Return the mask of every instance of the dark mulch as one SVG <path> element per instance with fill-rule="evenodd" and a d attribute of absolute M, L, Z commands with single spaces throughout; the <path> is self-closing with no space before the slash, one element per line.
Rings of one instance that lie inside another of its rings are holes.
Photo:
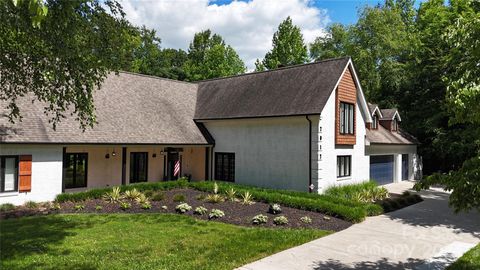
<path fill-rule="evenodd" d="M 173 197 L 177 194 L 181 194 L 185 195 L 186 201 L 193 209 L 182 215 L 187 215 L 192 216 L 198 219 L 208 220 L 208 212 L 206 215 L 195 215 L 193 210 L 198 206 L 203 206 L 208 209 L 209 213 L 211 209 L 218 209 L 224 211 L 225 216 L 215 220 L 221 222 L 244 226 L 248 226 L 292 228 L 306 228 L 339 231 L 348 228 L 352 223 L 333 217 L 327 216 L 321 213 L 308 211 L 282 206 L 282 213 L 275 215 L 268 213 L 269 205 L 261 202 L 256 202 L 251 205 L 244 205 L 239 202 L 226 201 L 219 203 L 209 203 L 197 198 L 201 195 L 205 196 L 209 194 L 204 192 L 191 189 L 172 189 L 174 190 L 163 191 L 165 195 L 164 199 L 160 201 L 151 201 L 152 208 L 147 210 L 143 209 L 136 202 L 131 202 L 131 208 L 123 211 L 118 203 L 108 203 L 100 199 L 90 200 L 80 203 L 67 202 L 61 204 L 61 210 L 49 210 L 46 212 L 55 213 L 175 213 L 175 207 L 182 202 L 174 202 Z M 258 214 L 262 214 L 268 216 L 268 223 L 260 225 L 252 225 L 252 218 Z M 273 219 L 277 216 L 283 215 L 288 218 L 288 224 L 279 226 L 273 224 Z M 312 218 L 312 223 L 308 224 L 303 223 L 300 218 L 306 216 Z M 75 205 L 83 204 L 86 207 L 82 210 L 75 210 Z M 102 206 L 101 210 L 95 210 L 98 205 Z M 3 213 L 5 217 L 12 217 L 7 213 Z M 161 208 L 166 205 L 167 210 Z M 18 216 L 18 213 L 12 216 Z M 31 214 L 30 211 L 27 215 Z"/>

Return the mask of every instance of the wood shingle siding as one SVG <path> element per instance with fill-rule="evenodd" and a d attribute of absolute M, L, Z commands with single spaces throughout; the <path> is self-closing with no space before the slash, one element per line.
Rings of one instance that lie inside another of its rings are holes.
<path fill-rule="evenodd" d="M 356 145 L 356 112 L 357 88 L 349 68 L 347 68 L 340 81 L 336 90 L 336 98 L 335 129 L 335 143 L 341 145 Z M 353 134 L 340 134 L 340 116 L 341 112 L 340 105 L 341 102 L 349 103 L 354 105 L 354 116 L 353 120 L 354 130 Z"/>

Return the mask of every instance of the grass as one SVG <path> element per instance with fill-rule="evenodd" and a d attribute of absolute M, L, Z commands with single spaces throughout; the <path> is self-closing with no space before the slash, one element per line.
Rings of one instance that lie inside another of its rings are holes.
<path fill-rule="evenodd" d="M 274 253 L 326 235 L 330 232 L 315 230 L 305 230 L 254 228 L 241 227 L 217 222 L 196 220 L 190 217 L 167 214 L 110 214 L 106 215 L 90 214 L 80 214 L 76 215 L 54 215 L 3 220 L 0 229 L 0 245 L 2 249 L 0 256 L 0 269 L 154 269 L 231 269 L 256 260 Z"/>
<path fill-rule="evenodd" d="M 480 244 L 478 244 L 478 245 L 470 250 L 461 257 L 455 262 L 446 269 L 450 270 L 474 270 L 480 269 Z"/>
<path fill-rule="evenodd" d="M 312 193 L 261 188 L 225 182 L 215 181 L 218 183 L 219 193 L 224 194 L 232 188 L 236 190 L 237 197 L 248 191 L 252 195 L 254 199 L 268 203 L 278 203 L 290 207 L 319 212 L 344 219 L 351 222 L 360 222 L 364 220 L 366 216 L 371 216 L 383 213 L 382 207 L 373 203 L 364 203 L 355 201 L 347 198 L 330 195 L 321 195 Z M 189 182 L 182 180 L 175 181 L 148 183 L 138 183 L 120 187 L 121 191 L 136 189 L 143 192 L 149 190 L 155 191 L 160 190 L 166 190 L 176 188 L 193 188 L 201 191 L 214 192 L 214 181 Z M 58 202 L 71 201 L 80 201 L 88 199 L 100 198 L 106 193 L 111 191 L 111 189 L 95 189 L 84 192 L 76 193 L 66 193 L 58 195 L 56 199 Z"/>

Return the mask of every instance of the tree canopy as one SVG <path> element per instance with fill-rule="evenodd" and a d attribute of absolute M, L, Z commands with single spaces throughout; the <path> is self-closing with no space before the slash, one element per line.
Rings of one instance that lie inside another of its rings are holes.
<path fill-rule="evenodd" d="M 277 31 L 274 33 L 272 41 L 272 49 L 267 53 L 262 61 L 258 60 L 255 62 L 257 72 L 267 69 L 274 69 L 280 66 L 286 66 L 305 63 L 308 61 L 308 52 L 306 44 L 304 43 L 303 36 L 299 27 L 294 25 L 291 18 L 287 17 L 279 26 Z"/>

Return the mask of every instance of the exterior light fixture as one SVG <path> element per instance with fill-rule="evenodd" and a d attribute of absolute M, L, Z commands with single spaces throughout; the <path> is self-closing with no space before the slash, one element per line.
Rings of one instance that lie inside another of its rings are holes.
<path fill-rule="evenodd" d="M 116 156 L 116 153 L 114 149 L 112 152 L 112 156 Z"/>
<path fill-rule="evenodd" d="M 110 157 L 111 156 L 107 153 L 105 156 L 106 159 L 109 159 Z"/>
<path fill-rule="evenodd" d="M 157 154 L 156 156 L 156 153 L 153 153 L 152 156 L 154 158 L 156 158 Z"/>

